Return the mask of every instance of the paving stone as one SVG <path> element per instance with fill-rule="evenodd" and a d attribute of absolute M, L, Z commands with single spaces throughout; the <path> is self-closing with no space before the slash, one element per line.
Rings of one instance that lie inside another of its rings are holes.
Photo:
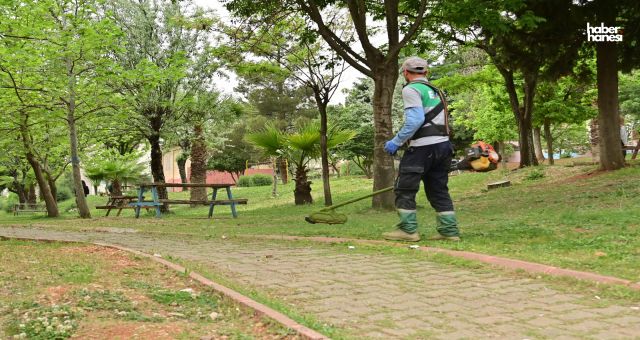
<path fill-rule="evenodd" d="M 475 339 L 495 338 L 504 339 L 547 338 L 554 339 L 571 338 L 634 339 L 640 334 L 640 313 L 623 304 L 601 308 L 584 306 L 581 302 L 592 297 L 578 294 L 568 294 L 555 290 L 539 280 L 521 279 L 496 271 L 464 269 L 419 259 L 400 259 L 383 254 L 340 253 L 336 248 L 319 245 L 301 245 L 293 242 L 271 241 L 229 238 L 225 240 L 181 240 L 135 233 L 100 233 L 62 232 L 45 229 L 11 228 L 0 227 L 0 235 L 27 237 L 35 236 L 61 240 L 106 242 L 194 262 L 235 282 L 295 306 L 296 311 L 311 315 L 324 322 L 343 328 L 355 338 L 403 339 Z"/>
<path fill-rule="evenodd" d="M 562 324 L 563 322 L 559 320 L 547 317 L 541 316 L 543 317 L 539 317 L 526 321 L 527 324 L 537 327 L 543 327 L 556 326 Z"/>
<path fill-rule="evenodd" d="M 597 318 L 596 314 L 586 312 L 581 310 L 575 310 L 568 313 L 558 315 L 558 318 L 565 321 L 572 321 Z"/>

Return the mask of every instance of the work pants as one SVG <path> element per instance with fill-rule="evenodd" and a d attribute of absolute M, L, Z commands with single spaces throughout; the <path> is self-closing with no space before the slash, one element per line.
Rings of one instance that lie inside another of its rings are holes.
<path fill-rule="evenodd" d="M 405 151 L 400 164 L 399 174 L 395 182 L 394 191 L 396 195 L 395 205 L 397 209 L 408 210 L 416 210 L 416 204 L 415 197 L 419 189 L 421 179 L 422 180 L 427 198 L 431 206 L 438 212 L 449 212 L 454 210 L 453 203 L 448 191 L 448 173 L 453 155 L 453 147 L 450 141 L 435 144 L 415 147 L 410 147 Z"/>

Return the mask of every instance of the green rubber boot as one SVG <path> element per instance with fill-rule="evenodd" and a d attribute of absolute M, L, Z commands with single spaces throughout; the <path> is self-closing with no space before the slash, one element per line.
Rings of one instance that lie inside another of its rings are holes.
<path fill-rule="evenodd" d="M 460 236 L 457 220 L 454 211 L 449 211 L 445 212 L 439 212 L 436 217 L 436 228 L 439 233 L 440 234 L 430 239 L 435 240 L 445 240 L 460 241 Z"/>
<path fill-rule="evenodd" d="M 400 222 L 395 225 L 397 229 L 391 232 L 385 233 L 383 235 L 384 238 L 389 240 L 410 241 L 419 241 L 420 237 L 417 231 L 417 216 L 415 210 L 410 210 L 398 209 L 398 214 L 400 218 Z"/>

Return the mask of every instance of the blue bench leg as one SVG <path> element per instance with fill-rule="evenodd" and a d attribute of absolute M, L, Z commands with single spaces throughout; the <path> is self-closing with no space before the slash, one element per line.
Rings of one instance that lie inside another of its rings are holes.
<path fill-rule="evenodd" d="M 156 218 L 160 218 L 161 217 L 161 213 L 159 199 L 157 189 L 154 185 L 151 189 L 152 191 L 153 200 L 155 204 L 156 214 Z"/>
<path fill-rule="evenodd" d="M 208 219 L 209 218 L 211 218 L 213 214 L 214 209 L 214 205 L 215 204 L 211 203 L 209 209 Z M 215 200 L 217 196 L 217 194 L 218 188 L 213 188 L 212 199 L 213 200 Z"/>
<path fill-rule="evenodd" d="M 231 202 L 231 211 L 234 218 L 237 218 L 236 206 L 235 202 Z M 228 187 L 226 188 L 228 199 L 231 200 L 233 199 L 230 187 Z"/>
<path fill-rule="evenodd" d="M 135 209 L 135 217 L 138 218 L 139 218 L 141 207 L 141 203 L 143 199 L 143 195 L 144 191 L 143 187 L 141 187 L 139 188 L 138 199 L 138 204 L 136 204 Z"/>

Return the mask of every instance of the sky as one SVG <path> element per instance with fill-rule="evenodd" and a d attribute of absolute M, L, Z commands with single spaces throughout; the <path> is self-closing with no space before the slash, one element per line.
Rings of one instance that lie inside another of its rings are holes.
<path fill-rule="evenodd" d="M 344 102 L 346 95 L 343 90 L 350 88 L 359 78 L 366 77 L 358 71 L 352 68 L 348 68 L 344 73 L 342 77 L 341 83 L 339 88 L 333 96 L 330 104 L 339 104 Z M 228 11 L 224 7 L 220 1 L 216 0 L 193 0 L 197 5 L 206 8 L 215 10 L 217 15 L 222 19 L 228 22 L 230 15 Z M 229 78 L 230 79 L 220 78 L 216 81 L 218 90 L 220 90 L 227 94 L 233 95 L 233 89 L 238 83 L 236 75 L 231 74 Z"/>

